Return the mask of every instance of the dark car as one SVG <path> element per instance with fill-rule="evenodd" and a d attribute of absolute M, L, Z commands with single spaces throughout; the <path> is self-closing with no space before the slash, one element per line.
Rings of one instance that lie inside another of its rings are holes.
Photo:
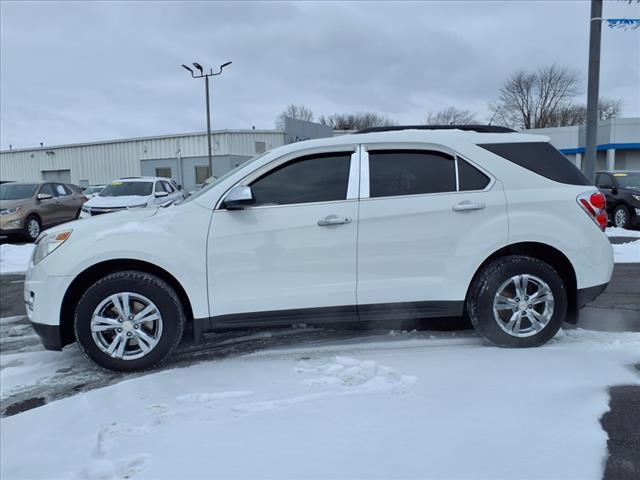
<path fill-rule="evenodd" d="M 596 186 L 604 193 L 607 203 L 607 213 L 609 218 L 609 222 L 614 226 L 622 228 L 636 228 L 640 227 L 640 171 L 624 170 L 617 170 L 615 171 L 600 171 L 596 172 Z"/>

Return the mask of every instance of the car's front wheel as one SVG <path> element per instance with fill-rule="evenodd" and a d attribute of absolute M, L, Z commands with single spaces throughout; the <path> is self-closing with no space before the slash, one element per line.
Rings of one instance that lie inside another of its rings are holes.
<path fill-rule="evenodd" d="M 93 284 L 79 300 L 75 313 L 74 324 L 76 338 L 83 352 L 91 359 L 104 368 L 119 371 L 133 371 L 151 368 L 161 362 L 175 349 L 181 338 L 185 322 L 184 310 L 176 293 L 166 282 L 154 275 L 137 271 L 122 271 L 110 274 Z"/>
<path fill-rule="evenodd" d="M 26 220 L 24 224 L 24 236 L 29 242 L 33 242 L 37 239 L 41 232 L 41 223 L 38 217 L 34 215 L 30 215 Z"/>
<path fill-rule="evenodd" d="M 467 309 L 474 328 L 490 343 L 503 347 L 533 347 L 542 345 L 554 337 L 565 319 L 567 310 L 567 292 L 563 280 L 551 266 L 535 258 L 524 256 L 508 256 L 490 263 L 477 275 L 471 286 L 467 301 Z"/>

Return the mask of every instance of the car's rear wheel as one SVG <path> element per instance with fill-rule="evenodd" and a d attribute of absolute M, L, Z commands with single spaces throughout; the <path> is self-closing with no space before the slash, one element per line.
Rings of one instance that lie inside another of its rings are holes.
<path fill-rule="evenodd" d="M 37 239 L 41 232 L 41 223 L 38 217 L 34 215 L 30 215 L 25 221 L 24 226 L 24 236 L 28 241 L 33 242 Z"/>
<path fill-rule="evenodd" d="M 472 283 L 467 301 L 469 316 L 474 327 L 486 340 L 495 345 L 503 347 L 533 347 L 542 345 L 554 337 L 565 319 L 567 310 L 567 292 L 563 280 L 551 266 L 537 259 L 524 256 L 509 256 L 497 260 L 487 265 L 476 277 Z"/>
<path fill-rule="evenodd" d="M 621 228 L 628 228 L 630 221 L 630 214 L 627 208 L 623 205 L 620 205 L 615 208 L 613 215 L 613 222 L 614 226 Z"/>
<path fill-rule="evenodd" d="M 83 352 L 91 359 L 105 368 L 118 371 L 133 371 L 151 368 L 165 359 L 178 344 L 181 338 L 185 322 L 185 317 L 182 305 L 176 293 L 166 282 L 154 275 L 136 271 L 123 271 L 108 275 L 91 286 L 81 298 L 76 309 L 74 322 L 76 338 Z"/>

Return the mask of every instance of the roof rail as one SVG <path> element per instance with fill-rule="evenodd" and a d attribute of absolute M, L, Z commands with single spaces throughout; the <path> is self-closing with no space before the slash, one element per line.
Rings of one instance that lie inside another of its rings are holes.
<path fill-rule="evenodd" d="M 454 129 L 466 131 L 473 131 L 481 133 L 512 133 L 517 131 L 503 126 L 481 125 L 410 125 L 404 126 L 396 126 L 374 127 L 364 129 L 354 132 L 358 134 L 363 133 L 408 130 L 450 130 Z"/>

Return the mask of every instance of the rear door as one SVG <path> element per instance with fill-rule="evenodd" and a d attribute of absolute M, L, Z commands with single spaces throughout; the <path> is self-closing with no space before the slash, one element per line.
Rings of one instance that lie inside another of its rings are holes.
<path fill-rule="evenodd" d="M 78 202 L 74 196 L 73 191 L 65 185 L 61 183 L 54 183 L 53 187 L 56 194 L 56 201 L 58 213 L 57 212 L 58 222 L 66 222 L 75 219 L 79 208 Z"/>
<path fill-rule="evenodd" d="M 506 244 L 507 236 L 506 202 L 501 184 L 478 166 L 443 147 L 426 148 L 418 144 L 416 148 L 370 145 L 362 156 L 361 196 L 359 216 L 358 251 L 358 284 L 357 291 L 359 310 L 362 319 L 409 316 L 448 316 L 461 314 L 467 289 L 474 273 L 482 261 L 493 252 Z"/>

